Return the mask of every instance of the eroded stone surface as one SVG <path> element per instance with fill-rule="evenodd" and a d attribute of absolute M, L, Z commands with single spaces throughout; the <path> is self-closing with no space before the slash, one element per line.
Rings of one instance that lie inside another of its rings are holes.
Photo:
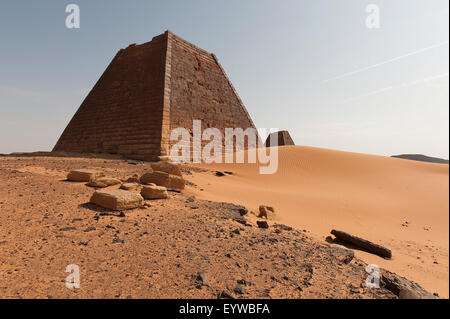
<path fill-rule="evenodd" d="M 119 189 L 114 190 L 98 190 L 91 196 L 90 202 L 99 206 L 115 210 L 130 209 L 140 207 L 143 203 L 143 199 L 141 195 L 136 193 L 131 192 Z"/>
<path fill-rule="evenodd" d="M 166 161 L 161 161 L 159 162 L 151 163 L 151 168 L 152 166 L 153 171 L 158 171 L 165 172 L 169 174 L 178 176 L 182 176 L 182 174 L 180 168 L 178 164 L 171 163 Z"/>
<path fill-rule="evenodd" d="M 165 172 L 155 171 L 150 173 L 146 173 L 142 176 L 140 180 L 142 184 L 148 184 L 153 183 L 157 185 L 166 187 L 168 190 L 172 190 L 179 191 L 183 190 L 185 186 L 185 180 L 180 176 L 172 175 Z"/>
<path fill-rule="evenodd" d="M 69 172 L 67 176 L 67 180 L 71 181 L 80 182 L 89 182 L 104 175 L 103 172 L 97 170 L 89 169 L 77 169 Z"/>
<path fill-rule="evenodd" d="M 144 185 L 141 191 L 141 195 L 146 199 L 164 199 L 168 197 L 168 195 L 166 187 L 160 186 Z"/>

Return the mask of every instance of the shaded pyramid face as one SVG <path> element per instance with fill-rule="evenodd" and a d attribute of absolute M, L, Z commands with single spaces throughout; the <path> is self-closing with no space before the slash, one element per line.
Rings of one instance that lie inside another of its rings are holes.
<path fill-rule="evenodd" d="M 180 127 L 186 128 L 192 135 L 193 120 L 202 120 L 202 131 L 207 128 L 218 128 L 224 136 L 224 128 L 255 128 L 253 123 L 242 102 L 214 54 L 208 53 L 166 30 L 164 34 L 154 37 L 151 42 L 140 45 L 132 45 L 119 51 L 86 98 L 62 134 L 53 150 L 71 152 L 120 154 L 130 158 L 146 160 L 153 160 L 169 155 L 170 146 L 178 142 L 169 140 L 172 129 Z"/>
<path fill-rule="evenodd" d="M 265 147 L 276 146 L 295 145 L 288 131 L 280 131 L 272 133 L 267 137 L 267 138 L 265 142 Z M 271 136 L 273 136 L 272 139 L 278 144 L 274 145 L 271 145 Z"/>

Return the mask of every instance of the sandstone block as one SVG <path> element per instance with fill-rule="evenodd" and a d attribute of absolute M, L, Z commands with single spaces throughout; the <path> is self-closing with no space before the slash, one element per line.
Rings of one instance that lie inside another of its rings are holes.
<path fill-rule="evenodd" d="M 172 190 L 179 191 L 183 190 L 185 186 L 185 180 L 180 176 L 168 174 L 169 173 L 159 171 L 155 171 L 151 173 L 146 173 L 142 176 L 140 180 L 142 184 L 148 184 L 153 183 L 157 185 L 166 187 L 168 190 Z"/>
<path fill-rule="evenodd" d="M 139 207 L 142 205 L 144 200 L 140 194 L 118 189 L 114 190 L 98 190 L 91 196 L 90 202 L 99 206 L 110 209 L 117 210 L 131 209 Z"/>
<path fill-rule="evenodd" d="M 179 165 L 177 164 L 172 163 L 164 161 L 160 161 L 160 162 L 151 163 L 151 168 L 152 166 L 153 171 L 158 171 L 165 172 L 169 174 L 178 176 L 182 176 L 182 174 Z"/>
<path fill-rule="evenodd" d="M 145 199 L 164 199 L 168 197 L 168 195 L 166 187 L 160 186 L 156 186 L 146 185 L 142 187 L 141 194 Z"/>
<path fill-rule="evenodd" d="M 75 170 L 71 170 L 67 176 L 67 180 L 71 181 L 82 182 L 89 182 L 100 177 L 104 176 L 103 172 L 95 170 L 87 169 L 79 169 Z"/>
<path fill-rule="evenodd" d="M 164 186 L 168 186 L 169 174 L 165 172 L 157 171 L 153 171 L 155 172 L 148 172 L 141 176 L 140 181 L 143 184 L 148 184 L 153 183 L 157 185 Z"/>
<path fill-rule="evenodd" d="M 169 184 L 167 188 L 170 190 L 179 191 L 183 190 L 185 187 L 185 180 L 180 176 L 173 175 L 169 175 Z"/>

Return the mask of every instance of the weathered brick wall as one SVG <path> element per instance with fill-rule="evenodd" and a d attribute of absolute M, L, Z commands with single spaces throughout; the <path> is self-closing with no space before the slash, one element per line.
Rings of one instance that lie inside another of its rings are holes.
<path fill-rule="evenodd" d="M 160 155 L 161 139 L 162 111 L 163 104 L 166 48 L 166 33 L 154 38 L 151 42 L 140 45 L 133 45 L 119 51 L 97 83 L 86 98 L 60 138 L 54 149 L 77 152 L 112 153 L 122 154 L 130 158 L 145 159 L 152 159 Z"/>
<path fill-rule="evenodd" d="M 235 90 L 215 56 L 197 47 L 172 34 L 170 38 L 171 46 L 171 55 L 170 68 L 171 72 L 170 87 L 170 128 L 185 127 L 192 133 L 192 120 L 202 120 L 202 130 L 212 127 L 220 129 L 224 140 L 224 128 L 240 128 L 245 129 L 254 126 L 245 108 Z M 171 146 L 178 141 L 170 141 Z M 203 145 L 209 142 L 204 140 Z"/>

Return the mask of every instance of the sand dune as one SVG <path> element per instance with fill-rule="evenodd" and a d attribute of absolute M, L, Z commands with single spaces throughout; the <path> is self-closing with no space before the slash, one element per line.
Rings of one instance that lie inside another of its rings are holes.
<path fill-rule="evenodd" d="M 390 248 L 393 253 L 393 259 L 387 260 L 358 250 L 357 254 L 368 263 L 376 264 L 418 282 L 431 292 L 438 292 L 441 297 L 448 297 L 449 287 L 449 166 L 445 165 L 417 162 L 401 159 L 337 151 L 309 147 L 285 146 L 279 148 L 279 167 L 277 173 L 272 175 L 260 175 L 257 164 L 199 164 L 193 165 L 211 170 L 232 171 L 233 175 L 218 177 L 210 172 L 196 172 L 191 180 L 198 186 L 189 190 L 201 199 L 232 202 L 244 205 L 255 211 L 260 204 L 274 206 L 280 222 L 308 231 L 314 236 L 325 238 L 333 228 L 349 232 Z"/>

